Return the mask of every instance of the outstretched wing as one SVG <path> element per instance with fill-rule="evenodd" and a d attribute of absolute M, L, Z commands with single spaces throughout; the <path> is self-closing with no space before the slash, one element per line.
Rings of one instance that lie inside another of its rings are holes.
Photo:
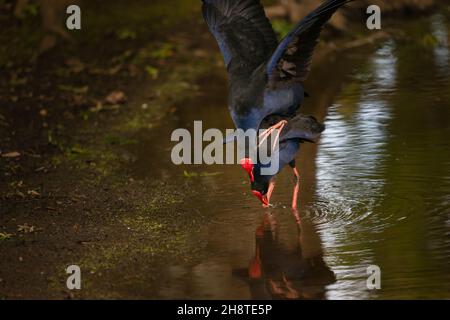
<path fill-rule="evenodd" d="M 227 69 L 231 74 L 238 73 L 242 76 L 248 76 L 259 66 L 266 62 L 270 55 L 276 48 L 278 43 L 274 32 L 270 23 L 266 16 L 263 8 L 258 0 L 203 0 L 203 15 L 211 32 L 217 41 L 224 59 Z"/>
<path fill-rule="evenodd" d="M 288 81 L 290 80 L 302 82 L 306 79 L 310 69 L 313 52 L 316 46 L 321 31 L 323 26 L 340 7 L 353 0 L 327 0 L 302 20 L 297 25 L 281 42 L 267 64 L 266 72 L 270 82 L 275 83 L 279 81 Z"/>

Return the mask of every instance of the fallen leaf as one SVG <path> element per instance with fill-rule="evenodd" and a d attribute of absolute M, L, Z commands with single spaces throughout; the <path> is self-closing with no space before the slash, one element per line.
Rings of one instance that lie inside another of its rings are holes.
<path fill-rule="evenodd" d="M 39 197 L 40 195 L 40 193 L 34 190 L 30 190 L 26 193 L 28 193 L 28 195 L 30 195 L 34 197 Z"/>
<path fill-rule="evenodd" d="M 16 193 L 16 194 L 22 198 L 25 198 L 25 196 L 22 192 L 17 190 Z"/>
<path fill-rule="evenodd" d="M 185 170 L 183 173 L 183 174 L 185 178 L 202 177 L 207 177 L 220 175 L 223 173 L 221 172 L 203 172 L 199 173 L 195 172 L 189 172 Z"/>
<path fill-rule="evenodd" d="M 0 241 L 2 240 L 6 240 L 11 238 L 13 235 L 8 233 L 1 233 L 0 231 Z"/>
<path fill-rule="evenodd" d="M 145 69 L 148 75 L 154 80 L 156 80 L 159 76 L 159 70 L 156 68 L 152 66 L 146 66 Z"/>
<path fill-rule="evenodd" d="M 109 69 L 108 72 L 110 75 L 114 75 L 116 74 L 122 69 L 123 65 L 121 64 L 118 65 Z"/>
<path fill-rule="evenodd" d="M 21 156 L 21 154 L 19 152 L 15 151 L 11 152 L 10 152 L 0 155 L 4 158 L 16 158 Z"/>
<path fill-rule="evenodd" d="M 36 228 L 35 226 L 31 226 L 26 223 L 22 225 L 18 225 L 18 229 L 17 230 L 18 232 L 27 234 L 35 232 L 42 231 L 42 229 L 40 228 Z"/>
<path fill-rule="evenodd" d="M 103 109 L 103 105 L 100 101 L 96 101 L 96 105 L 90 108 L 90 111 L 93 112 L 98 112 L 102 110 Z"/>
<path fill-rule="evenodd" d="M 76 94 L 85 94 L 89 91 L 89 87 L 87 86 L 77 87 L 66 85 L 61 85 L 57 87 L 62 91 L 65 91 L 72 92 Z"/>
<path fill-rule="evenodd" d="M 204 172 L 199 175 L 202 177 L 207 177 L 220 175 L 223 173 L 221 172 Z"/>
<path fill-rule="evenodd" d="M 14 181 L 10 183 L 10 186 L 14 188 L 18 188 L 22 187 L 24 183 L 23 182 L 22 180 L 18 181 Z"/>
<path fill-rule="evenodd" d="M 127 98 L 124 92 L 119 90 L 118 90 L 111 92 L 105 99 L 106 102 L 113 105 L 125 103 L 127 99 Z"/>
<path fill-rule="evenodd" d="M 198 175 L 198 174 L 194 172 L 189 172 L 185 170 L 183 173 L 183 176 L 186 178 L 190 178 L 199 176 Z"/>

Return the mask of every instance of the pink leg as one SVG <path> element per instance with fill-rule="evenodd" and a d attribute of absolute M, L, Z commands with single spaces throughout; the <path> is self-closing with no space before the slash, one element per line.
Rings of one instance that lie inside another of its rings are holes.
<path fill-rule="evenodd" d="M 296 209 L 297 207 L 298 198 L 299 188 L 299 182 L 300 176 L 296 167 L 293 168 L 295 179 L 295 184 L 293 192 L 292 207 L 292 209 Z"/>
<path fill-rule="evenodd" d="M 293 216 L 294 217 L 296 222 L 299 227 L 301 223 L 301 219 L 297 208 L 292 208 L 292 212 Z"/>
<path fill-rule="evenodd" d="M 269 207 L 270 205 L 270 199 L 274 190 L 275 186 L 275 181 L 276 180 L 272 179 L 269 184 L 269 186 L 267 194 L 267 199 L 269 203 L 269 205 L 265 206 L 264 204 L 263 207 Z"/>
<path fill-rule="evenodd" d="M 296 179 L 297 183 L 299 181 L 300 177 L 300 175 L 297 168 L 295 166 L 293 169 L 294 175 Z"/>

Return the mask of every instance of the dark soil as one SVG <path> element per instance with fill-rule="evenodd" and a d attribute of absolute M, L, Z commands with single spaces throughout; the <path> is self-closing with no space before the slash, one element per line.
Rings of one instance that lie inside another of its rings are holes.
<path fill-rule="evenodd" d="M 174 112 L 178 103 L 196 94 L 195 80 L 220 61 L 219 53 L 208 54 L 212 42 L 205 43 L 206 33 L 198 8 L 187 1 L 176 10 L 169 9 L 172 3 L 140 1 L 118 1 L 106 8 L 94 0 L 82 10 L 98 13 L 99 17 L 86 16 L 86 32 L 75 34 L 73 43 L 60 40 L 55 48 L 36 58 L 35 53 L 41 34 L 38 16 L 30 15 L 21 22 L 12 17 L 10 6 L 1 11 L 2 41 L 9 46 L 1 51 L 0 113 L 0 298 L 10 299 L 33 298 L 138 298 L 155 296 L 156 292 L 149 292 L 153 282 L 158 280 L 156 268 L 174 259 L 193 259 L 192 243 L 186 241 L 191 227 L 198 228 L 196 214 L 187 215 L 182 207 L 183 199 L 190 195 L 188 186 L 163 180 L 137 181 L 133 179 L 128 168 L 135 158 L 128 148 L 138 142 L 133 138 L 140 130 L 158 126 L 166 115 Z M 66 290 L 66 267 L 72 264 L 82 265 L 83 274 L 83 290 L 73 293 Z M 117 96 L 105 101 L 112 92 Z M 191 37 L 198 33 L 205 37 Z"/>

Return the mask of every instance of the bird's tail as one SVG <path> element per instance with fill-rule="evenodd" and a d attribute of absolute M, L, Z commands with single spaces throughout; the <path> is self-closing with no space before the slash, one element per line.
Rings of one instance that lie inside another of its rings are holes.
<path fill-rule="evenodd" d="M 283 131 L 279 142 L 284 141 L 291 139 L 298 139 L 302 141 L 314 142 L 320 135 L 325 129 L 325 125 L 319 122 L 315 117 L 299 114 L 293 118 L 289 121 L 286 127 Z"/>

